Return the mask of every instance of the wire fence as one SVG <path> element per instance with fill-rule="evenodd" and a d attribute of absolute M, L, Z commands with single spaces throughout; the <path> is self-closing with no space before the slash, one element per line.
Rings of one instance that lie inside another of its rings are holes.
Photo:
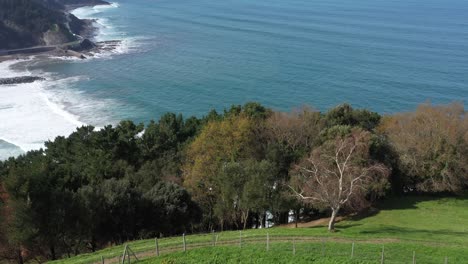
<path fill-rule="evenodd" d="M 330 257 L 342 260 L 358 260 L 368 263 L 393 264 L 412 263 L 410 264 L 423 263 L 431 264 L 468 263 L 468 257 L 464 260 L 459 257 L 442 256 L 438 255 L 436 256 L 415 250 L 405 250 L 385 240 L 380 241 L 376 240 L 358 240 L 352 241 L 345 239 L 296 236 L 283 236 L 279 235 L 273 236 L 271 234 L 261 235 L 247 235 L 240 231 L 237 238 L 231 235 L 225 236 L 221 233 L 214 233 L 194 236 L 194 237 L 182 235 L 180 239 L 168 241 L 160 240 L 155 237 L 153 247 L 147 243 L 143 246 L 129 244 L 125 245 L 123 253 L 119 254 L 115 254 L 102 255 L 99 260 L 95 259 L 87 263 L 98 263 L 107 264 L 114 263 L 125 264 L 169 254 L 177 252 L 186 252 L 198 248 L 234 247 L 240 250 L 252 247 L 261 248 L 268 254 L 270 251 L 276 254 L 289 254 L 293 256 L 308 255 L 312 255 L 317 257 L 330 258 Z"/>

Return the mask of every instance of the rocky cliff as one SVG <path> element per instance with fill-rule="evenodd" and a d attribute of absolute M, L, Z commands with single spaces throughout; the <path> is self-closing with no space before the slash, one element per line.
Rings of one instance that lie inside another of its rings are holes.
<path fill-rule="evenodd" d="M 79 38 L 76 36 L 86 31 L 89 21 L 80 20 L 68 12 L 70 5 L 77 6 L 108 4 L 107 2 L 100 0 L 0 0 L 0 50 L 21 48 L 46 45 L 54 45 L 73 41 Z"/>

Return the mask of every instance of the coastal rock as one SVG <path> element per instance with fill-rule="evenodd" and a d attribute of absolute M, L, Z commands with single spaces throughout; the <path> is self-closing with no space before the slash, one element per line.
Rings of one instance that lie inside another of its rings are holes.
<path fill-rule="evenodd" d="M 85 39 L 80 42 L 80 43 L 69 47 L 69 49 L 78 52 L 90 50 L 96 47 L 96 44 L 95 44 L 91 41 L 89 39 Z"/>
<path fill-rule="evenodd" d="M 110 40 L 112 41 L 108 41 L 96 42 L 96 46 L 98 50 L 103 51 L 113 51 L 118 48 L 121 44 L 121 41 L 119 40 Z"/>
<path fill-rule="evenodd" d="M 93 42 L 88 39 L 84 39 L 80 44 L 81 48 L 85 50 L 89 50 L 96 47 L 96 46 Z"/>
<path fill-rule="evenodd" d="M 35 81 L 41 80 L 45 80 L 45 78 L 34 76 L 20 76 L 20 77 L 2 78 L 0 78 L 0 85 L 16 84 L 25 83 L 31 83 Z"/>

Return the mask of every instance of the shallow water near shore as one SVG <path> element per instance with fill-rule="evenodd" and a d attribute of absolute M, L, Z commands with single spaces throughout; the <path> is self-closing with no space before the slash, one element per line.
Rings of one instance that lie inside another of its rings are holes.
<path fill-rule="evenodd" d="M 0 77 L 31 75 L 45 76 L 47 81 L 0 87 L 0 139 L 12 144 L 0 143 L 0 158 L 27 150 L 40 148 L 45 140 L 71 133 L 77 125 L 88 124 L 99 126 L 125 119 L 146 122 L 168 111 L 200 116 L 212 108 L 221 109 L 230 105 L 256 101 L 278 110 L 286 110 L 306 104 L 324 110 L 343 102 L 385 113 L 412 110 L 418 104 L 429 100 L 434 103 L 445 103 L 455 100 L 467 102 L 468 87 L 468 2 L 461 0 L 397 0 L 393 1 L 373 0 L 315 0 L 267 1 L 229 0 L 225 1 L 205 0 L 121 0 L 110 6 L 84 7 L 73 11 L 80 18 L 96 18 L 99 33 L 95 38 L 100 41 L 119 39 L 123 44 L 114 52 L 99 55 L 90 60 L 33 60 L 14 66 L 14 71 L 8 69 L 11 62 L 0 63 Z"/>

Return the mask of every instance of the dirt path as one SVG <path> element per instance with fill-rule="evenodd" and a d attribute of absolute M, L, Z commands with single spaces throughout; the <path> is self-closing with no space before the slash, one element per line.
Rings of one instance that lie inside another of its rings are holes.
<path fill-rule="evenodd" d="M 307 222 L 299 222 L 297 225 L 298 228 L 314 227 L 321 226 L 327 226 L 329 222 L 330 218 L 322 218 L 320 219 L 319 219 Z M 288 224 L 278 226 L 281 227 L 290 228 L 294 228 L 296 227 L 295 223 L 290 223 Z M 345 220 L 345 217 L 337 217 L 336 219 L 336 223 Z"/>

